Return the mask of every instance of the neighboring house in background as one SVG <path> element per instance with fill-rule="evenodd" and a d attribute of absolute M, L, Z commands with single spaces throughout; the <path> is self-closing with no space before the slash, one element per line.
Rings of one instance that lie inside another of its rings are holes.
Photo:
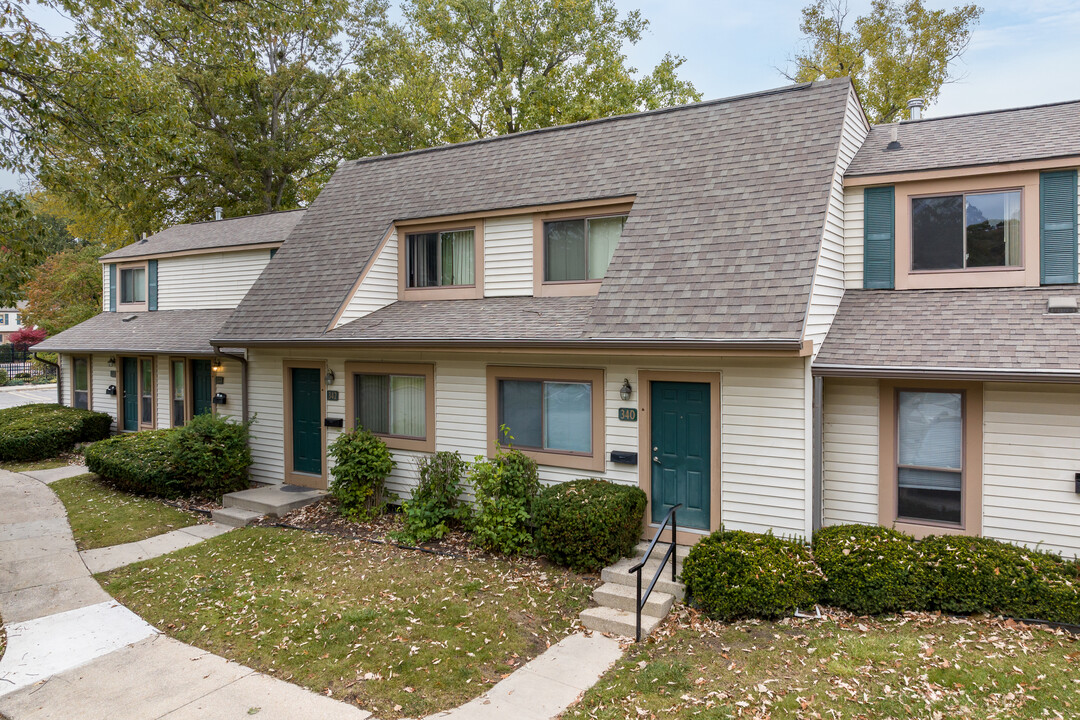
<path fill-rule="evenodd" d="M 326 487 L 329 445 L 342 429 L 361 424 L 383 436 L 398 460 L 390 488 L 405 497 L 416 484 L 415 457 L 437 450 L 457 450 L 466 458 L 493 452 L 504 424 L 549 483 L 588 475 L 641 486 L 649 498 L 647 521 L 656 522 L 677 502 L 681 542 L 693 542 L 718 526 L 807 537 L 821 524 L 864 521 L 924 532 L 968 532 L 1080 554 L 1080 500 L 1073 483 L 1080 464 L 1080 355 L 1080 315 L 1043 312 L 1076 296 L 1080 103 L 869 128 L 850 83 L 844 79 L 343 164 L 239 303 L 198 341 L 247 370 L 241 384 L 252 425 L 253 480 Z M 128 347 L 158 336 L 117 308 L 67 333 L 129 332 Z M 72 352 L 61 334 L 43 348 Z"/>
<path fill-rule="evenodd" d="M 10 335 L 22 329 L 22 313 L 26 305 L 25 301 L 19 301 L 16 308 L 0 308 L 0 344 L 4 344 L 10 342 Z"/>
<path fill-rule="evenodd" d="M 112 413 L 121 431 L 177 427 L 199 413 L 214 412 L 239 417 L 243 412 L 241 387 L 244 361 L 216 349 L 209 342 L 270 261 L 272 255 L 304 214 L 302 210 L 175 226 L 102 257 L 104 312 L 39 344 L 35 349 L 61 352 L 61 394 L 65 404 Z"/>

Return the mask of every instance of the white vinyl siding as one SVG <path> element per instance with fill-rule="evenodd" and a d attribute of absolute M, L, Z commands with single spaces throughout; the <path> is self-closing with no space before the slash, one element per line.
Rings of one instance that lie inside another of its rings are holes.
<path fill-rule="evenodd" d="M 1080 388 L 1071 385 L 989 384 L 984 385 L 983 518 L 982 532 L 985 536 L 1060 552 L 1071 558 L 1080 555 L 1080 495 L 1075 493 L 1075 473 L 1080 471 Z"/>
<path fill-rule="evenodd" d="M 266 249 L 201 254 L 159 259 L 158 264 L 158 310 L 233 308 L 238 305 L 270 260 L 270 251 Z"/>
<path fill-rule="evenodd" d="M 853 523 L 878 524 L 879 452 L 879 386 L 876 380 L 843 380 L 825 379 L 824 384 L 824 406 L 822 459 L 823 525 L 831 525 Z"/>
<path fill-rule="evenodd" d="M 864 189 L 860 187 L 846 190 L 844 196 L 844 242 L 845 286 L 849 289 L 862 289 L 863 285 L 864 202 Z"/>
<path fill-rule="evenodd" d="M 249 394 L 249 413 L 256 418 L 250 429 L 250 444 L 253 461 L 250 471 L 253 480 L 265 483 L 279 484 L 283 482 L 284 449 L 283 407 L 284 403 L 282 354 L 251 350 L 249 354 L 248 372 Z"/>
<path fill-rule="evenodd" d="M 499 218 L 491 218 L 485 221 L 484 256 L 484 297 L 511 296 L 531 296 L 533 292 L 533 215 L 521 215 Z"/>
<path fill-rule="evenodd" d="M 223 358 L 221 364 L 223 368 L 222 372 L 216 373 L 211 385 L 211 397 L 217 393 L 224 393 L 226 397 L 226 403 L 221 405 L 213 405 L 213 411 L 217 417 L 227 417 L 236 422 L 242 422 L 242 370 L 239 361 Z M 217 377 L 222 377 L 222 383 L 218 384 Z"/>
<path fill-rule="evenodd" d="M 117 379 L 112 374 L 116 368 L 108 364 L 109 358 L 113 355 L 93 355 L 91 359 L 91 409 L 96 412 L 106 412 L 113 416 L 112 431 L 116 433 L 117 397 L 106 394 L 106 390 L 111 386 L 117 385 Z"/>
<path fill-rule="evenodd" d="M 102 264 L 102 310 L 106 312 L 110 310 L 110 289 L 111 291 L 109 280 L 109 264 Z"/>
<path fill-rule="evenodd" d="M 349 299 L 335 327 L 339 327 L 351 321 L 361 318 L 397 301 L 398 293 L 399 246 L 397 233 L 393 233 L 387 240 L 354 294 Z"/>
<path fill-rule="evenodd" d="M 74 407 L 73 392 L 72 356 L 60 353 L 57 360 L 59 367 L 59 378 L 62 389 L 62 395 L 60 404 L 70 407 Z"/>
<path fill-rule="evenodd" d="M 829 329 L 845 290 L 845 197 L 843 183 L 843 175 L 869 130 L 853 91 L 849 95 L 829 197 L 821 247 L 815 272 L 804 337 L 813 341 L 815 356 Z"/>

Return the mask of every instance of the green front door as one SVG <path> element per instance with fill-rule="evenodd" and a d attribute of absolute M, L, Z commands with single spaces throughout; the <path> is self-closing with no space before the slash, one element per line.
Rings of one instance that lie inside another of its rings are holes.
<path fill-rule="evenodd" d="M 313 368 L 291 368 L 292 443 L 292 470 L 296 472 L 318 475 L 322 474 L 322 423 L 320 370 Z"/>
<path fill-rule="evenodd" d="M 673 505 L 681 503 L 682 507 L 677 512 L 678 526 L 710 530 L 710 466 L 711 440 L 710 385 L 706 383 L 651 382 L 652 485 L 651 490 L 652 522 L 660 523 Z"/>
<path fill-rule="evenodd" d="M 139 388 L 138 363 L 136 358 L 122 357 L 121 362 L 123 417 L 123 431 L 138 431 L 139 411 Z"/>
<path fill-rule="evenodd" d="M 212 386 L 211 363 L 210 359 L 192 359 L 191 363 L 192 385 L 192 412 L 193 416 L 212 412 Z"/>

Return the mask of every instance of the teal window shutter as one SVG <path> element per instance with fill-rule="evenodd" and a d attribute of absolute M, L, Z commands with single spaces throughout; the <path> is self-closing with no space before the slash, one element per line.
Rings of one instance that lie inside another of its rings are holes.
<path fill-rule="evenodd" d="M 147 307 L 149 311 L 156 311 L 158 308 L 158 261 L 152 259 L 147 262 L 147 297 L 148 305 Z"/>
<path fill-rule="evenodd" d="M 894 271 L 895 217 L 894 188 L 889 186 L 864 189 L 864 261 L 863 265 L 864 289 L 894 289 Z"/>
<path fill-rule="evenodd" d="M 1077 170 L 1040 173 L 1040 237 L 1041 283 L 1045 285 L 1056 284 L 1074 284 L 1078 282 L 1078 261 Z"/>
<path fill-rule="evenodd" d="M 116 312 L 117 308 L 117 271 L 116 264 L 113 263 L 108 265 L 109 277 L 108 286 L 109 308 L 110 312 Z"/>

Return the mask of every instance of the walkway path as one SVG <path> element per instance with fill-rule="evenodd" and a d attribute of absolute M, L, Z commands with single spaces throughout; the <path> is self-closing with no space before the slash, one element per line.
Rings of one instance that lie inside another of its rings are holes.
<path fill-rule="evenodd" d="M 0 471 L 0 612 L 8 637 L 8 648 L 0 663 L 0 714 L 10 720 L 128 720 L 196 720 L 257 717 L 266 720 L 315 717 L 327 720 L 365 720 L 370 714 L 167 637 L 105 593 L 90 574 L 171 551 L 227 530 L 208 525 L 187 528 L 137 543 L 77 553 L 63 506 L 45 483 L 80 472 L 75 467 L 21 474 Z M 598 633 L 570 635 L 471 702 L 453 710 L 431 716 L 428 720 L 483 720 L 501 718 L 544 720 L 558 716 L 605 673 L 622 654 L 619 642 Z"/>

